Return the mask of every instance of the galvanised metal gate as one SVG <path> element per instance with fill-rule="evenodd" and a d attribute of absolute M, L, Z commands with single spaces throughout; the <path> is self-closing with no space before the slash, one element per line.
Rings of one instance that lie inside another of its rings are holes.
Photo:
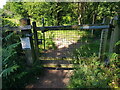
<path fill-rule="evenodd" d="M 112 30 L 113 29 L 112 20 L 111 20 L 107 18 L 105 19 L 104 19 L 102 24 L 98 24 L 84 25 L 78 25 L 62 26 L 44 26 L 44 20 L 43 23 L 43 27 L 36 27 L 36 22 L 33 22 L 33 26 L 35 30 L 33 31 L 37 32 L 41 31 L 42 33 L 42 37 L 44 37 L 40 39 L 36 38 L 37 43 L 43 44 L 44 45 L 44 49 L 41 56 L 40 57 L 41 62 L 44 64 L 48 64 L 47 67 L 47 68 L 56 69 L 56 68 L 56 66 L 51 68 L 52 65 L 55 64 L 59 67 L 61 67 L 61 64 L 64 67 L 63 65 L 70 65 L 72 60 L 72 55 L 75 50 L 75 49 L 79 48 L 82 43 L 81 43 L 80 39 L 81 37 L 79 33 L 80 33 L 80 30 L 102 30 L 101 37 L 101 39 L 99 51 L 99 57 L 103 56 L 106 50 L 106 46 L 107 40 L 108 30 Z M 62 68 L 57 68 L 57 69 L 61 69 Z M 71 68 L 66 68 L 69 69 L 73 69 Z M 37 34 L 36 36 L 38 36 Z M 64 69 L 66 69 L 65 67 Z M 41 41 L 38 41 L 39 40 Z M 41 43 L 42 42 L 44 43 Z M 51 63 L 51 66 L 50 65 Z"/>

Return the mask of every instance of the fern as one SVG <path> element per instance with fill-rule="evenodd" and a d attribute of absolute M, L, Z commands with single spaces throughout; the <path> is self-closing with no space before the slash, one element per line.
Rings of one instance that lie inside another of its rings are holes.
<path fill-rule="evenodd" d="M 120 45 L 120 41 L 119 41 L 114 45 Z"/>
<path fill-rule="evenodd" d="M 3 61 L 3 64 L 7 64 L 8 61 L 6 60 L 10 60 L 8 59 L 17 53 L 15 52 L 5 58 Z"/>
<path fill-rule="evenodd" d="M 7 42 L 8 38 L 9 40 L 10 38 L 14 33 L 11 33 L 4 38 L 2 39 L 5 39 Z"/>
<path fill-rule="evenodd" d="M 0 75 L 0 77 L 3 76 L 3 77 L 7 77 L 9 74 L 10 76 L 10 72 L 11 73 L 18 69 L 20 67 L 17 65 L 13 65 L 15 66 L 12 66 L 3 70 Z"/>
<path fill-rule="evenodd" d="M 12 49 L 16 47 L 21 43 L 19 42 L 8 46 L 6 49 Z"/>
<path fill-rule="evenodd" d="M 0 77 L 2 77 L 3 83 L 3 88 L 16 87 L 18 82 L 21 82 L 19 81 L 25 74 L 26 76 L 26 71 L 25 73 L 24 68 L 25 70 L 24 65 L 23 61 L 24 63 L 23 57 L 21 57 L 21 53 L 22 51 L 20 47 L 19 48 L 20 42 L 20 40 L 18 38 L 19 35 L 14 35 L 16 34 L 9 32 L 11 33 L 7 33 L 3 31 L 2 33 L 3 37 L 0 37 L 0 39 L 3 41 L 2 46 L 2 50 L 0 46 L 0 50 L 2 53 L 2 71 L 0 71 Z M 6 20 L 5 21 L 3 24 L 4 25 L 8 25 Z M 10 24 L 10 26 L 14 26 L 12 25 Z"/>

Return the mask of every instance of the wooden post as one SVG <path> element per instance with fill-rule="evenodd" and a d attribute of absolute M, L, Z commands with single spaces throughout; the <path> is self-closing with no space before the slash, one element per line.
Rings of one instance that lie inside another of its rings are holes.
<path fill-rule="evenodd" d="M 39 46 L 38 41 L 38 37 L 36 27 L 36 22 L 32 22 L 34 35 L 35 48 L 35 54 L 37 61 L 39 58 L 39 51 L 38 44 Z"/>
<path fill-rule="evenodd" d="M 115 48 L 116 41 L 117 43 L 120 39 L 120 14 L 119 16 L 115 16 L 114 19 L 113 24 L 115 27 L 113 31 L 112 32 L 110 42 L 109 52 L 110 54 L 115 52 L 116 51 Z M 117 47 L 117 49 L 118 49 L 118 48 Z"/>
<path fill-rule="evenodd" d="M 22 35 L 21 40 L 22 47 L 25 53 L 27 65 L 30 66 L 32 66 L 33 63 L 35 58 L 34 53 L 34 48 L 32 38 L 31 32 L 32 33 L 31 29 L 23 29 L 25 30 L 21 30 Z M 19 27 L 23 27 L 23 28 L 27 26 L 30 26 L 30 19 L 28 19 L 22 18 L 24 19 L 20 19 L 20 22 L 21 26 Z"/>
<path fill-rule="evenodd" d="M 99 58 L 103 59 L 104 57 L 104 56 L 106 49 L 107 40 L 108 34 L 108 30 L 110 29 L 103 29 L 101 33 L 101 38 L 99 52 Z M 103 21 L 103 24 L 109 24 L 110 23 L 110 19 L 106 17 Z"/>

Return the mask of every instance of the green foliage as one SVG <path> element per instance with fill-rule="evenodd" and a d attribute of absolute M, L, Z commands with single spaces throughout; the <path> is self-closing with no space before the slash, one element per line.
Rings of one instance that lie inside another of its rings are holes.
<path fill-rule="evenodd" d="M 90 57 L 94 55 L 98 55 L 98 53 L 97 53 L 99 50 L 98 46 L 99 48 L 99 42 L 97 41 L 96 45 L 95 42 L 91 44 L 82 45 L 79 49 L 76 49 L 75 53 L 78 54 L 74 56 L 80 55 L 78 56 L 80 57 Z"/>
<path fill-rule="evenodd" d="M 20 67 L 20 66 L 17 62 L 17 60 L 21 60 L 19 59 L 21 58 L 18 59 L 17 56 L 18 58 L 17 53 L 15 49 L 16 48 L 17 48 L 20 43 L 17 43 L 17 42 L 13 44 L 7 43 L 5 42 L 8 42 L 10 39 L 12 35 L 13 37 L 13 33 L 12 33 L 7 36 L 5 37 L 4 35 L 3 39 L 4 43 L 3 41 L 2 54 L 3 52 L 2 57 L 2 69 L 3 69 L 1 73 L 0 72 L 0 76 L 4 77 L 3 78 L 3 80 L 10 79 L 7 81 L 3 81 L 3 87 L 8 87 L 7 85 L 8 81 L 10 83 L 10 80 L 12 83 L 12 80 L 16 79 L 14 77 L 10 77 L 15 73 L 16 73 L 16 72 Z M 8 85 L 10 86 L 12 84 Z"/>
<path fill-rule="evenodd" d="M 54 41 L 53 42 L 54 37 L 55 37 L 53 32 L 45 32 L 45 45 L 46 50 L 51 49 L 56 49 L 56 47 Z M 44 40 L 42 40 L 42 44 L 40 45 L 39 46 L 41 50 L 40 50 L 41 52 L 44 48 Z M 39 39 L 44 39 L 43 37 L 43 33 L 39 32 L 37 33 L 39 33 L 38 36 Z"/>
<path fill-rule="evenodd" d="M 95 23 L 100 23 L 105 16 L 112 17 L 118 14 L 115 13 L 117 12 L 119 8 L 119 4 L 120 2 L 96 2 L 98 3 L 92 2 L 78 2 L 74 3 L 68 2 L 64 3 L 66 2 L 7 2 L 7 3 L 4 7 L 4 13 L 8 13 L 9 16 L 9 13 L 13 13 L 14 15 L 12 16 L 17 16 L 19 15 L 21 17 L 29 17 L 34 20 L 38 22 L 40 24 L 43 17 L 45 18 L 45 21 L 46 25 L 65 25 L 78 24 L 78 19 L 81 14 L 81 19 L 80 17 L 81 23 L 91 24 L 93 20 L 93 16 L 95 13 Z M 80 4 L 82 5 L 77 5 Z"/>
<path fill-rule="evenodd" d="M 2 24 L 0 23 L 1 26 L 5 26 L 9 25 L 12 26 L 17 26 L 6 18 L 13 18 L 19 17 L 19 18 L 23 17 L 28 18 L 28 17 L 37 22 L 40 27 L 41 23 L 41 20 L 44 16 L 45 20 L 45 25 L 51 26 L 52 25 L 71 25 L 78 24 L 79 18 L 80 16 L 80 20 L 81 24 L 86 23 L 84 24 L 89 24 L 93 23 L 93 17 L 95 14 L 95 23 L 101 23 L 103 18 L 107 16 L 111 18 L 117 14 L 116 12 L 119 10 L 120 6 L 120 2 L 96 2 L 98 3 L 92 2 L 79 2 L 73 3 L 53 2 L 7 2 L 7 3 L 4 7 L 4 9 L 0 11 L 2 14 L 3 19 L 0 18 L 2 20 Z M 77 48 L 73 55 L 75 63 L 80 63 L 80 68 L 78 65 L 76 68 L 74 75 L 71 79 L 71 83 L 70 83 L 69 87 L 74 88 L 81 88 L 90 87 L 88 88 L 94 87 L 98 88 L 103 87 L 103 88 L 108 87 L 118 87 L 119 70 L 118 66 L 120 66 L 118 58 L 117 58 L 119 55 L 115 53 L 111 55 L 112 60 L 109 68 L 104 67 L 104 64 L 99 61 L 95 57 L 98 53 L 99 41 L 95 40 L 92 43 L 90 39 L 88 40 L 89 36 L 88 38 L 82 38 L 82 42 L 85 42 L 85 45 L 82 45 L 78 50 Z M 2 61 L 3 66 L 3 70 L 0 74 L 1 75 L 3 76 L 3 87 L 16 87 L 16 88 L 20 87 L 25 84 L 28 79 L 28 77 L 32 77 L 35 76 L 40 73 L 39 67 L 40 69 L 41 67 L 37 61 L 30 70 L 24 67 L 26 67 L 24 56 L 24 52 L 21 50 L 20 45 L 20 41 L 17 36 L 10 32 L 3 32 L 3 39 L 2 37 L 3 43 L 3 48 L 2 50 L 3 54 L 2 59 L 3 57 L 3 63 Z M 55 49 L 56 47 L 53 41 L 55 35 L 51 32 L 47 38 L 46 39 L 46 45 L 47 49 Z M 80 57 L 89 57 L 89 59 L 83 59 Z M 40 40 L 42 35 L 40 32 L 39 35 Z M 100 36 L 100 32 L 98 30 L 97 38 L 99 34 Z M 119 41 L 116 45 L 120 45 Z M 43 44 L 39 47 L 43 48 Z M 62 36 L 66 32 L 61 32 L 63 33 Z"/>
<path fill-rule="evenodd" d="M 2 19 L 2 25 L 0 27 L 5 26 L 16 26 L 16 24 L 6 19 L 2 18 L 1 21 Z"/>
<path fill-rule="evenodd" d="M 12 11 L 12 13 L 17 14 L 15 15 L 20 15 L 22 17 L 27 17 L 28 16 L 27 11 L 26 11 L 24 6 L 23 3 L 24 2 L 7 2 L 7 3 L 4 7 L 5 10 Z"/>
<path fill-rule="evenodd" d="M 46 47 L 49 49 L 56 49 L 56 47 L 54 41 L 53 42 L 54 37 L 55 37 L 53 32 L 50 32 L 50 34 L 48 38 L 46 38 Z"/>
<path fill-rule="evenodd" d="M 86 34 L 86 35 L 81 38 L 80 41 L 81 42 L 84 44 L 82 45 L 73 52 L 73 59 L 76 61 L 73 61 L 79 63 L 79 60 L 81 60 L 81 58 L 87 58 L 93 56 L 97 56 L 99 51 L 99 46 L 100 40 L 99 39 L 95 39 L 95 40 L 89 36 L 91 34 L 87 33 Z"/>
<path fill-rule="evenodd" d="M 111 56 L 110 59 L 110 63 L 108 67 L 105 66 L 104 62 L 99 59 L 96 55 L 97 55 L 99 45 L 99 41 L 93 41 L 92 39 L 92 43 L 90 39 L 87 39 L 87 46 L 86 44 L 82 46 L 74 52 L 73 56 L 74 58 L 73 63 L 77 63 L 79 65 L 74 65 L 75 69 L 73 76 L 71 77 L 70 84 L 69 83 L 68 88 L 116 88 L 120 87 L 119 80 L 120 76 L 119 73 L 120 73 L 119 69 L 120 65 L 119 60 L 119 54 L 114 53 L 109 56 Z M 86 39 L 84 36 L 83 41 L 86 41 Z M 117 44 L 119 43 L 118 41 Z"/>
<path fill-rule="evenodd" d="M 120 41 L 119 41 L 114 45 L 120 45 Z"/>
<path fill-rule="evenodd" d="M 119 87 L 119 82 L 118 84 L 119 80 L 118 82 L 119 78 L 118 80 L 119 76 L 118 78 L 119 74 L 119 73 L 118 69 L 120 68 L 114 68 L 113 64 L 111 64 L 110 68 L 108 68 L 104 67 L 104 64 L 99 61 L 97 61 L 99 60 L 93 57 L 90 58 L 85 60 L 86 59 L 81 60 L 81 64 L 79 66 L 75 66 L 76 68 L 74 72 L 74 74 L 71 79 L 70 84 L 68 87 L 71 88 L 115 88 Z"/>
<path fill-rule="evenodd" d="M 28 83 L 33 80 L 35 80 L 36 76 L 37 75 L 39 74 L 40 76 L 41 67 L 40 63 L 36 62 L 34 63 L 33 67 L 32 67 L 29 69 L 26 64 L 24 51 L 23 53 L 20 42 L 19 35 L 15 35 L 14 32 L 4 31 L 2 33 L 3 38 L 2 36 L 1 40 L 2 38 L 2 48 L 0 48 L 0 49 L 2 52 L 2 71 L 0 73 L 0 78 L 2 75 L 2 84 L 3 89 L 12 88 L 24 88 L 26 84 L 26 82 Z M 14 26 L 14 24 L 8 22 L 11 22 L 7 20 L 4 20 L 6 21 L 2 21 L 5 22 L 4 25 Z M 34 77 L 30 79 L 28 77 Z"/>
<path fill-rule="evenodd" d="M 12 72 L 16 72 L 14 71 L 16 70 L 20 67 L 17 65 L 13 65 L 15 66 L 10 66 L 12 67 L 7 68 L 2 71 L 0 76 L 6 77 L 9 76 Z M 9 57 L 10 57 L 10 56 L 9 55 Z"/>

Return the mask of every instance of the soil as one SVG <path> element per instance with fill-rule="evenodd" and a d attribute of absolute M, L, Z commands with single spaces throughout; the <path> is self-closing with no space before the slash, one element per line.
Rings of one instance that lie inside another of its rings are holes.
<path fill-rule="evenodd" d="M 64 39 L 60 39 L 59 37 L 59 39 L 54 41 L 57 47 L 57 49 L 53 50 L 53 49 L 45 51 L 44 53 L 43 51 L 43 54 L 41 58 L 42 60 L 51 59 L 49 60 L 56 59 L 57 59 L 57 58 L 62 60 L 63 59 L 67 58 L 67 60 L 71 59 L 74 51 L 82 45 L 84 43 L 79 42 L 81 41 L 76 41 L 70 40 L 68 41 Z M 80 38 L 79 36 L 78 38 Z"/>
<path fill-rule="evenodd" d="M 69 83 L 70 78 L 72 74 L 73 70 L 49 70 L 45 71 L 45 73 L 43 77 L 41 77 L 41 76 L 36 78 L 38 79 L 35 84 L 32 84 L 25 87 L 28 88 L 66 88 L 66 87 Z"/>
<path fill-rule="evenodd" d="M 46 70 L 44 74 L 44 76 L 37 77 L 38 80 L 37 80 L 35 84 L 27 85 L 26 88 L 65 88 L 69 83 L 70 77 L 72 76 L 73 70 Z M 57 39 L 54 41 L 57 47 L 57 49 L 55 50 L 49 50 L 45 52 L 44 53 L 41 58 L 45 60 L 48 58 L 50 59 L 50 58 L 54 59 L 52 58 L 61 58 L 61 59 L 65 58 L 69 58 L 73 57 L 71 55 L 73 51 L 77 48 L 79 48 L 82 43 L 78 42 L 80 41 L 76 41 L 70 40 L 68 41 L 64 39 L 65 40 L 58 38 L 60 39 Z M 79 36 L 78 38 L 80 38 Z"/>

